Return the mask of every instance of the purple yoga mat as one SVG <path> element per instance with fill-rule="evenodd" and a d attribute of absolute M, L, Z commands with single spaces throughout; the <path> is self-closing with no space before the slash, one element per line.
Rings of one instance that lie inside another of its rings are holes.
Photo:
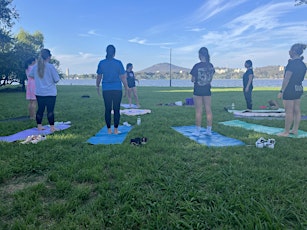
<path fill-rule="evenodd" d="M 8 142 L 12 142 L 24 140 L 29 136 L 34 135 L 46 135 L 51 134 L 50 128 L 47 124 L 45 127 L 44 125 L 45 130 L 39 130 L 35 127 L 30 129 L 24 130 L 15 134 L 7 136 L 2 136 L 0 137 L 0 141 Z M 68 124 L 63 123 L 59 124 L 54 125 L 57 129 L 62 130 L 69 128 L 71 126 Z"/>

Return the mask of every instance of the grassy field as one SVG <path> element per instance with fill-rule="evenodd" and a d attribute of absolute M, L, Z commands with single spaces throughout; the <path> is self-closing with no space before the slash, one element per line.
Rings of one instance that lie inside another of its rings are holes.
<path fill-rule="evenodd" d="M 192 141 L 173 130 L 172 126 L 194 125 L 194 107 L 161 106 L 157 104 L 179 101 L 192 96 L 192 88 L 179 88 L 139 87 L 138 92 L 142 108 L 151 109 L 153 113 L 142 116 L 142 126 L 135 126 L 121 145 L 90 145 L 85 142 L 104 126 L 102 98 L 97 97 L 95 86 L 58 86 L 58 95 L 55 111 L 56 121 L 71 121 L 73 125 L 69 129 L 47 136 L 47 140 L 36 144 L 23 145 L 19 143 L 10 143 L 0 142 L 0 229 L 307 229 L 307 223 L 307 144 L 306 139 L 283 138 L 224 126 L 217 122 L 235 119 L 223 109 L 234 101 L 237 108 L 245 109 L 245 105 L 242 90 L 238 88 L 213 88 L 213 111 L 214 119 L 213 130 L 227 136 L 242 140 L 247 146 L 210 148 Z M 0 120 L 27 115 L 27 103 L 25 93 L 0 90 L 1 102 Z M 36 125 L 34 121 L 0 121 L 0 136 L 10 135 Z M 278 88 L 255 88 L 253 96 L 255 109 L 262 105 L 267 105 L 268 99 L 276 99 Z M 255 147 L 255 141 L 261 137 L 276 139 L 275 149 L 260 149 Z M 245 120 L 249 122 L 276 127 L 284 127 L 284 120 Z M 130 146 L 130 139 L 143 136 L 148 137 L 148 144 L 141 146 Z M 136 117 L 121 116 L 121 122 L 128 121 L 131 125 L 136 125 Z M 302 97 L 302 114 L 307 115 L 306 97 Z M 307 121 L 302 121 L 299 129 L 307 131 Z M 88 94 L 90 98 L 81 98 Z M 122 101 L 127 104 L 127 98 Z M 46 117 L 43 122 L 47 124 Z"/>

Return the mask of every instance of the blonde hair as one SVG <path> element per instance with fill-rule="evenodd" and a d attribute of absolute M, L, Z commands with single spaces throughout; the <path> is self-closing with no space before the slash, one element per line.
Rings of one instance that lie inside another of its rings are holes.
<path fill-rule="evenodd" d="M 51 58 L 51 54 L 50 50 L 46 49 L 42 49 L 38 58 L 38 64 L 37 62 L 38 68 L 38 74 L 40 78 L 43 78 L 45 69 L 45 62 L 50 56 Z"/>

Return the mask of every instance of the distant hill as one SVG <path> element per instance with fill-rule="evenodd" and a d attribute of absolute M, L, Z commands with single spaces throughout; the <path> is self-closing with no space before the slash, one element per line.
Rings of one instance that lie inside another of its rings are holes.
<path fill-rule="evenodd" d="M 170 64 L 168 63 L 159 63 L 147 68 L 137 72 L 152 73 L 158 73 L 156 72 L 163 73 L 169 73 L 170 71 Z M 190 72 L 190 69 L 178 66 L 171 64 L 171 71 L 174 72 L 178 72 L 182 71 L 183 72 Z"/>

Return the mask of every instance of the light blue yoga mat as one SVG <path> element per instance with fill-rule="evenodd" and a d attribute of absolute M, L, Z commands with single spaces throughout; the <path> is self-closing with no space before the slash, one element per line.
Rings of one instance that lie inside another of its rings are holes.
<path fill-rule="evenodd" d="M 194 126 L 181 126 L 179 127 L 172 127 L 174 130 L 189 138 L 190 139 L 195 141 L 200 144 L 205 145 L 209 147 L 218 147 L 235 146 L 239 146 L 246 145 L 242 141 L 232 138 L 224 136 L 216 132 L 212 132 L 212 136 L 205 135 L 206 130 L 205 128 L 201 128 L 200 133 L 201 131 L 201 136 L 194 136 L 193 133 L 194 132 L 196 127 Z"/>
<path fill-rule="evenodd" d="M 284 128 L 280 128 L 265 126 L 256 124 L 248 123 L 243 121 L 237 120 L 229 120 L 231 121 L 219 122 L 219 123 L 227 126 L 238 127 L 243 128 L 247 130 L 251 130 L 256 132 L 269 134 L 272 135 L 276 135 L 284 131 Z M 297 135 L 290 134 L 288 137 L 297 138 L 302 138 L 307 137 L 307 132 L 299 130 Z"/>
<path fill-rule="evenodd" d="M 119 126 L 118 129 L 121 132 L 118 134 L 108 134 L 107 130 L 107 126 L 104 126 L 96 135 L 88 139 L 87 142 L 94 145 L 103 144 L 107 145 L 112 144 L 122 144 L 125 139 L 127 135 L 130 131 L 133 128 L 130 126 Z M 114 128 L 112 125 L 112 130 L 114 130 Z"/>
<path fill-rule="evenodd" d="M 0 141 L 11 142 L 19 141 L 24 140 L 29 136 L 34 135 L 46 135 L 51 134 L 50 128 L 47 124 L 45 127 L 44 125 L 44 130 L 39 130 L 35 127 L 30 129 L 24 130 L 15 134 L 7 136 L 2 136 L 0 137 Z M 70 122 L 56 122 L 55 125 L 56 129 L 60 130 L 64 130 L 69 128 L 70 126 Z"/>

